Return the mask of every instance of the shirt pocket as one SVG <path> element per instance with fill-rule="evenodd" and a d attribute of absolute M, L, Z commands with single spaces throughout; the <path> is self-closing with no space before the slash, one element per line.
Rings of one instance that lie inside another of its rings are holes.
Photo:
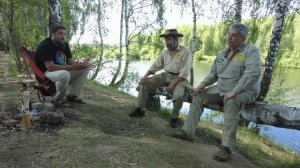
<path fill-rule="evenodd" d="M 232 75 L 234 77 L 238 77 L 242 76 L 245 69 L 245 63 L 244 61 L 240 62 L 236 61 L 232 61 L 228 67 L 228 73 Z"/>
<path fill-rule="evenodd" d="M 180 70 L 181 61 L 179 60 L 173 60 L 173 64 L 172 69 L 174 73 L 181 71 Z"/>
<path fill-rule="evenodd" d="M 220 74 L 224 72 L 225 67 L 225 63 L 218 63 L 217 62 L 216 67 L 217 74 Z"/>

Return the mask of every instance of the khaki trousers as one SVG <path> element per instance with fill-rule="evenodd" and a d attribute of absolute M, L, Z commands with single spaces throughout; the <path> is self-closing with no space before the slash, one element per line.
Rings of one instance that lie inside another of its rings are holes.
<path fill-rule="evenodd" d="M 255 102 L 255 97 L 253 94 L 245 92 L 240 94 L 233 98 L 228 100 L 224 106 L 224 125 L 222 139 L 222 145 L 234 149 L 236 139 L 237 127 L 239 119 L 239 113 L 242 108 L 247 104 Z M 195 131 L 198 125 L 199 119 L 203 112 L 204 107 L 202 106 L 205 104 L 223 104 L 223 97 L 221 97 L 219 92 L 216 86 L 213 86 L 208 88 L 204 91 L 202 95 L 197 95 L 199 96 L 194 97 L 187 117 L 185 122 L 182 128 L 184 132 L 191 136 L 191 137 L 195 135 Z"/>
<path fill-rule="evenodd" d="M 58 100 L 59 100 L 63 98 L 66 94 L 70 94 L 78 96 L 80 96 L 82 90 L 84 85 L 84 83 L 87 78 L 89 71 L 88 69 L 83 69 L 81 70 L 75 70 L 69 71 L 63 70 L 53 71 L 51 72 L 47 71 L 45 72 L 45 76 L 50 80 L 54 82 L 56 86 L 56 95 L 53 97 Z M 69 83 L 71 85 L 68 87 Z"/>
<path fill-rule="evenodd" d="M 168 86 L 171 82 L 177 78 L 177 75 L 173 75 L 168 73 L 162 73 L 149 77 L 145 85 L 143 86 L 140 85 L 139 89 L 138 100 L 138 107 L 143 108 L 145 108 L 147 100 L 149 93 L 155 93 L 156 89 L 160 87 L 164 87 Z M 180 109 L 182 108 L 183 102 L 181 98 L 183 95 L 187 86 L 189 85 L 188 81 L 184 80 L 186 81 L 179 82 L 176 86 L 173 92 L 173 96 L 172 101 L 173 103 L 172 118 L 177 118 L 179 117 Z"/>

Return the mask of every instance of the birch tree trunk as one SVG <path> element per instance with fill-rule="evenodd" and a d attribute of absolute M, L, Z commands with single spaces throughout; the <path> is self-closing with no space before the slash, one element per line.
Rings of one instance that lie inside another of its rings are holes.
<path fill-rule="evenodd" d="M 103 43 L 102 26 L 102 11 L 101 6 L 102 8 L 101 0 L 98 0 L 98 5 L 97 10 L 98 16 L 97 20 L 98 24 L 98 29 L 100 40 L 100 54 L 98 58 L 95 72 L 91 78 L 93 81 L 97 76 L 97 75 L 100 70 L 101 65 L 103 57 L 104 48 Z"/>
<path fill-rule="evenodd" d="M 25 20 L 24 18 L 25 22 L 25 27 L 27 33 L 30 28 L 30 24 L 28 14 L 28 0 L 24 0 L 24 14 Z"/>
<path fill-rule="evenodd" d="M 272 35 L 268 52 L 265 63 L 265 68 L 262 80 L 260 84 L 260 89 L 261 87 L 260 93 L 258 99 L 259 101 L 263 101 L 267 94 L 271 83 L 272 75 L 276 58 L 277 56 L 280 45 L 282 35 L 282 31 L 285 21 L 287 13 L 287 7 L 291 1 L 292 0 L 279 0 L 276 5 L 275 10 L 275 19 L 273 28 L 272 33 Z"/>
<path fill-rule="evenodd" d="M 61 4 L 61 0 L 48 0 L 49 8 L 49 21 L 48 30 L 50 30 L 51 25 L 56 24 L 62 24 L 62 19 Z"/>
<path fill-rule="evenodd" d="M 37 14 L 37 21 L 39 24 L 41 30 L 42 28 L 45 37 L 48 37 L 49 33 L 48 31 L 48 27 L 47 26 L 43 26 L 44 24 L 44 20 L 43 20 L 46 16 L 45 17 L 45 12 L 44 8 L 38 8 L 37 11 L 38 9 Z"/>
<path fill-rule="evenodd" d="M 125 18 L 124 16 L 125 24 L 125 47 L 126 61 L 123 73 L 121 79 L 117 82 L 116 82 L 115 86 L 119 87 L 119 86 L 123 84 L 128 74 L 129 62 L 130 62 L 129 59 L 129 49 L 130 51 L 129 46 L 129 18 L 128 5 L 128 1 L 126 0 L 124 0 L 124 14 Z"/>
<path fill-rule="evenodd" d="M 117 78 L 121 70 L 122 64 L 122 59 L 123 55 L 122 53 L 123 47 L 122 43 L 123 37 L 123 25 L 124 15 L 124 11 L 126 0 L 122 0 L 121 14 L 120 23 L 120 33 L 119 50 L 119 55 L 118 62 L 119 60 L 117 70 L 113 77 L 111 82 L 110 82 L 109 86 L 113 86 L 114 85 Z"/>
<path fill-rule="evenodd" d="M 196 31 L 197 17 L 195 9 L 195 4 L 194 0 L 192 0 L 192 4 L 193 20 L 193 30 L 192 45 L 192 59 L 190 73 L 190 83 L 193 87 L 194 80 L 194 76 L 193 63 L 196 47 L 197 43 Z"/>
<path fill-rule="evenodd" d="M 8 3 L 8 16 L 9 14 L 8 23 L 8 39 L 11 52 L 13 55 L 15 60 L 17 71 L 20 73 L 22 73 L 23 69 L 22 61 L 21 60 L 18 53 L 19 53 L 18 50 L 19 52 L 18 44 L 15 44 L 19 41 L 15 39 L 14 34 L 14 7 L 13 0 L 9 0 Z"/>
<path fill-rule="evenodd" d="M 3 35 L 4 33 L 2 29 L 0 27 L 0 81 L 5 81 L 7 76 L 8 68 L 8 59 L 9 61 L 8 55 L 4 52 L 6 52 L 6 46 L 4 42 L 3 41 Z M 1 27 L 3 23 L 2 16 L 2 12 L 0 9 L 0 25 Z"/>
<path fill-rule="evenodd" d="M 242 6 L 243 0 L 235 0 L 235 18 L 234 16 L 235 20 L 235 23 L 241 23 L 241 16 Z"/>
<path fill-rule="evenodd" d="M 0 7 L 0 27 L 1 25 L 0 30 L 0 51 L 6 51 L 6 46 L 3 40 L 4 39 L 3 35 L 4 37 L 4 32 L 2 28 L 1 28 L 3 24 L 3 20 L 2 15 L 3 17 L 2 12 Z"/>

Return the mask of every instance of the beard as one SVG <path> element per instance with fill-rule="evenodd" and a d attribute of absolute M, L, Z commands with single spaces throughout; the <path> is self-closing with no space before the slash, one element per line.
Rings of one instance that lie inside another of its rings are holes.
<path fill-rule="evenodd" d="M 66 42 L 62 43 L 57 43 L 57 47 L 62 50 L 65 49 L 65 45 L 66 47 L 65 43 Z"/>
<path fill-rule="evenodd" d="M 57 40 L 53 39 L 55 40 L 52 40 L 55 46 L 62 50 L 65 49 L 66 44 L 64 40 L 61 41 Z"/>
<path fill-rule="evenodd" d="M 174 44 L 167 43 L 166 46 L 168 49 L 168 50 L 173 51 L 177 48 L 178 44 L 179 43 L 172 43 Z"/>

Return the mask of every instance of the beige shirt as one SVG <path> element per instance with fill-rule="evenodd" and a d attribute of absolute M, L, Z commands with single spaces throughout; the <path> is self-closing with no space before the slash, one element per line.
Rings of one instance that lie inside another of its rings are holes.
<path fill-rule="evenodd" d="M 159 57 L 158 58 L 152 65 L 149 69 L 152 73 L 154 73 L 162 69 L 163 69 L 167 72 L 169 72 L 175 74 L 179 74 L 179 76 L 185 79 L 187 79 L 190 73 L 190 70 L 192 61 L 192 57 L 190 51 L 186 48 L 180 45 L 179 45 L 174 53 L 171 52 L 167 49 L 162 51 Z"/>
<path fill-rule="evenodd" d="M 245 92 L 253 93 L 256 98 L 259 94 L 260 86 L 259 80 L 261 73 L 261 56 L 259 50 L 255 45 L 247 44 L 243 44 L 234 54 L 231 58 L 227 59 L 226 55 L 228 52 L 229 48 L 222 50 L 215 60 L 212 66 L 210 74 L 206 76 L 203 82 L 206 86 L 212 85 L 215 82 L 217 82 L 217 87 L 220 92 L 220 95 L 224 95 L 225 93 L 233 91 L 238 94 Z"/>

